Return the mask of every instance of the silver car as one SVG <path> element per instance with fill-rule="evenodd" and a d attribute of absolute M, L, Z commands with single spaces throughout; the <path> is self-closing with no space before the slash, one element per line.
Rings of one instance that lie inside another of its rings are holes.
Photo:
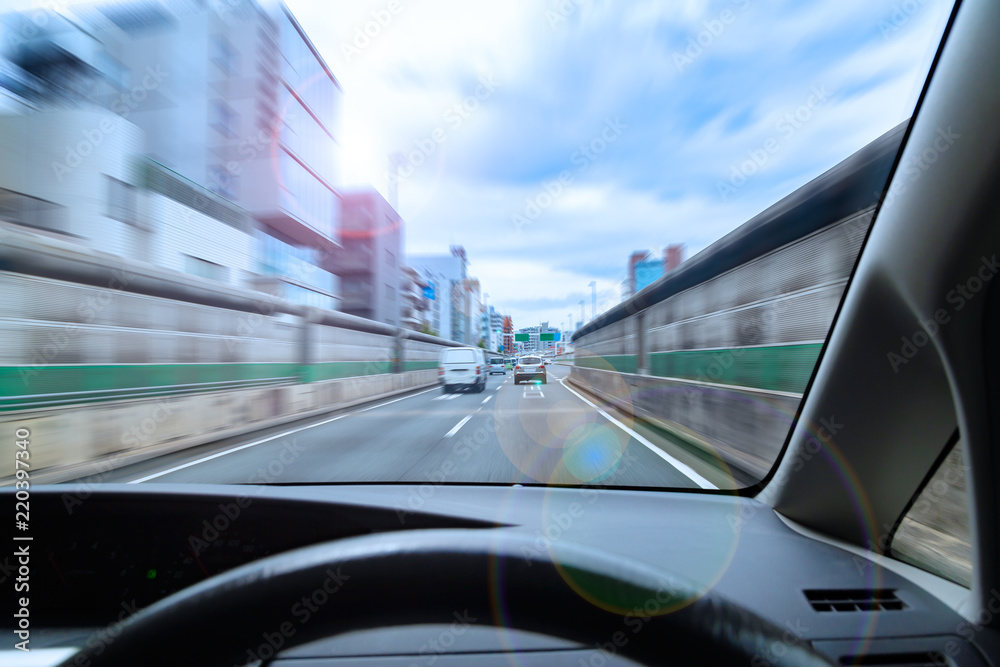
<path fill-rule="evenodd" d="M 514 380 L 515 384 L 519 384 L 523 380 L 536 380 L 540 379 L 542 385 L 547 383 L 547 375 L 545 366 L 541 357 L 535 356 L 525 356 L 518 359 L 514 368 Z"/>

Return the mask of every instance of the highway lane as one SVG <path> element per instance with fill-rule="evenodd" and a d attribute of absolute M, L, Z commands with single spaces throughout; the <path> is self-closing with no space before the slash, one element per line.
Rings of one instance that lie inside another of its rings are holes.
<path fill-rule="evenodd" d="M 490 377 L 485 392 L 445 394 L 439 387 L 293 425 L 287 425 L 135 464 L 106 475 L 102 481 L 143 483 L 174 482 L 226 483 L 325 482 L 509 483 L 595 484 L 681 488 L 716 488 L 694 469 L 668 453 L 669 447 L 637 432 L 586 396 L 560 382 L 569 374 L 567 366 L 549 366 L 548 384 L 514 384 L 512 374 Z"/>

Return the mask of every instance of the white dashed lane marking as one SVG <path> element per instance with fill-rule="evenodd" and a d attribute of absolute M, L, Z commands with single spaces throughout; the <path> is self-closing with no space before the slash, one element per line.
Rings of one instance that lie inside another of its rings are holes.
<path fill-rule="evenodd" d="M 465 417 L 448 432 L 444 437 L 449 438 L 454 436 L 472 417 L 472 414 Z"/>

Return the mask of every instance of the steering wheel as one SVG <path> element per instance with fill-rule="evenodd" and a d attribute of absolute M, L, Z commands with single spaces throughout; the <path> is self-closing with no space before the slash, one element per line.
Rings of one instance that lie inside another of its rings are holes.
<path fill-rule="evenodd" d="M 694 584 L 647 565 L 580 546 L 559 543 L 554 554 L 540 551 L 530 537 L 504 530 L 448 529 L 393 532 L 333 541 L 264 558 L 209 579 L 170 596 L 126 619 L 119 635 L 94 642 L 61 664 L 68 667 L 84 664 L 107 667 L 244 664 L 249 650 L 261 646 L 263 635 L 279 632 L 286 637 L 282 650 L 349 631 L 416 624 L 449 624 L 458 612 L 478 624 L 492 624 L 576 641 L 588 647 L 609 646 L 619 655 L 643 664 L 748 664 L 756 657 L 774 665 L 831 665 L 806 643 L 786 643 L 779 627 L 711 592 L 704 594 Z M 603 603 L 600 607 L 585 599 L 568 581 Z M 304 597 L 312 602 L 308 619 L 301 610 Z M 504 618 L 494 618 L 500 595 Z"/>

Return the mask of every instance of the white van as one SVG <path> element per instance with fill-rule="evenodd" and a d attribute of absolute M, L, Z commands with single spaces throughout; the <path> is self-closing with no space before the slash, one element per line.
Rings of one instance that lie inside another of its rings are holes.
<path fill-rule="evenodd" d="M 488 369 L 486 354 L 485 350 L 475 347 L 446 348 L 442 351 L 439 363 L 439 376 L 444 393 L 450 393 L 463 388 L 481 392 L 485 389 Z"/>
<path fill-rule="evenodd" d="M 506 375 L 506 360 L 502 357 L 491 357 L 488 359 L 489 367 L 489 375 L 493 375 L 495 373 Z"/>

